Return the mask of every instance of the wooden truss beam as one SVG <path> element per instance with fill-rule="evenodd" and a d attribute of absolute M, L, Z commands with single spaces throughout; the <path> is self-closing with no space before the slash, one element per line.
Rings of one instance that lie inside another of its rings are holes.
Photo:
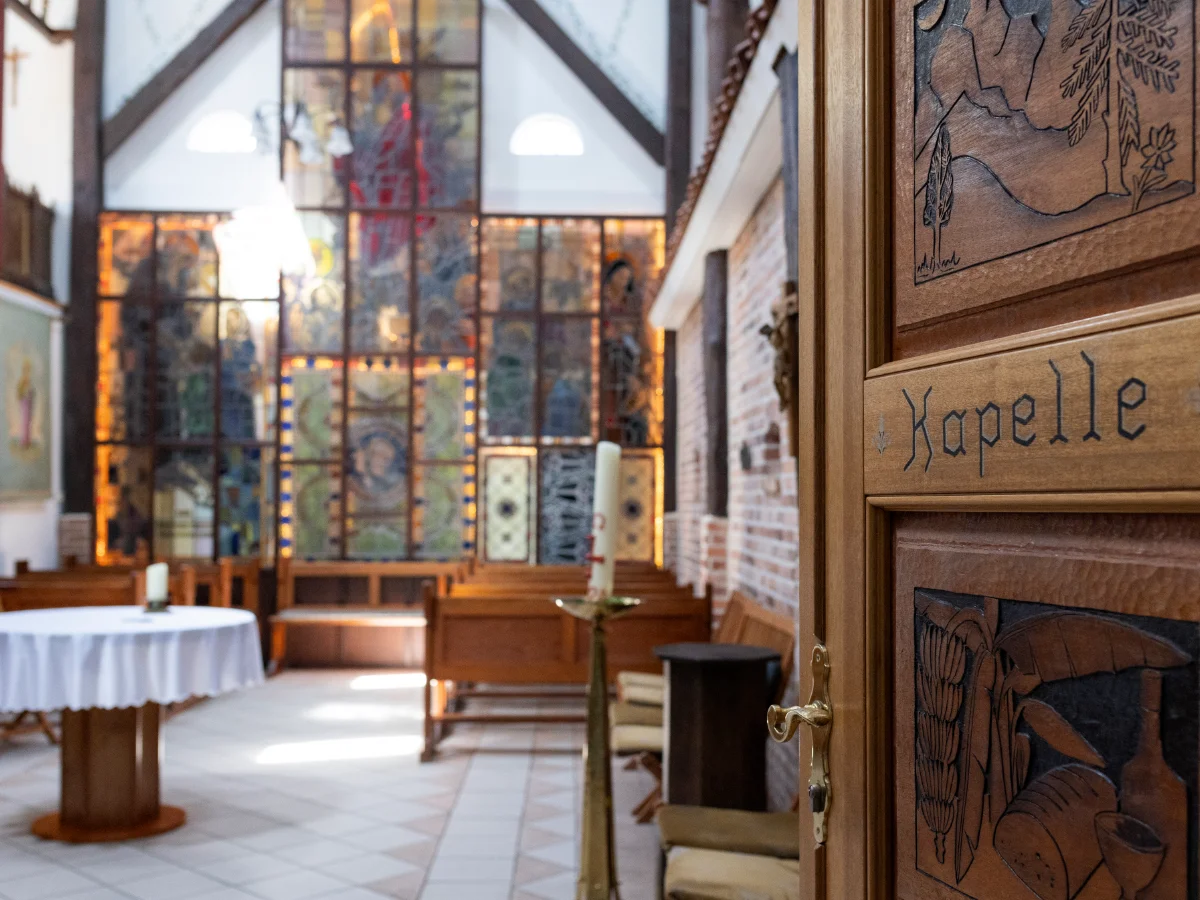
<path fill-rule="evenodd" d="M 43 35 L 49 41 L 56 44 L 72 39 L 74 35 L 74 31 L 53 28 L 26 3 L 21 0 L 6 0 L 6 7 L 12 9 Z"/>
<path fill-rule="evenodd" d="M 192 75 L 210 58 L 213 53 L 265 4 L 266 0 L 230 0 L 227 6 L 182 49 L 145 85 L 118 110 L 103 126 L 103 155 L 107 159 Z"/>
<path fill-rule="evenodd" d="M 663 165 L 665 160 L 664 136 L 605 73 L 570 37 L 544 9 L 537 0 L 507 0 L 509 6 L 543 41 L 576 76 L 652 158 L 658 165 Z"/>

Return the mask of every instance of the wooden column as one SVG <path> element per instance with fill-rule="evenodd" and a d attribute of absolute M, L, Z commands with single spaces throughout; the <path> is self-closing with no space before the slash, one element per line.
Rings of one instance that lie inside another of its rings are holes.
<path fill-rule="evenodd" d="M 667 104 L 665 134 L 665 173 L 666 179 L 665 217 L 668 234 L 673 227 L 676 213 L 684 200 L 691 169 L 692 19 L 692 0 L 668 0 L 667 85 Z"/>
<path fill-rule="evenodd" d="M 705 262 L 705 277 L 702 301 L 702 327 L 704 347 L 703 368 L 706 395 L 707 437 L 707 514 L 724 517 L 728 513 L 728 425 L 727 402 L 727 318 L 728 262 L 727 250 L 709 252 Z"/>
<path fill-rule="evenodd" d="M 711 108 L 721 97 L 722 83 L 726 76 L 728 64 L 738 43 L 744 39 L 745 22 L 749 12 L 749 0 L 708 0 L 706 21 L 708 102 Z"/>
<path fill-rule="evenodd" d="M 99 216 L 103 208 L 103 172 L 101 150 L 101 104 L 105 33 L 106 0 L 80 0 L 77 14 L 74 65 L 74 141 L 70 287 L 65 325 L 65 339 L 63 480 L 66 512 L 93 513 L 96 356 L 95 342 L 98 265 Z"/>
<path fill-rule="evenodd" d="M 798 61 L 797 55 L 795 51 L 788 54 L 781 54 L 775 64 L 775 71 L 780 84 L 782 135 L 782 170 L 784 185 L 784 231 L 787 259 L 787 279 L 794 291 L 799 279 L 799 210 L 800 188 L 799 182 Z"/>
<path fill-rule="evenodd" d="M 663 379 L 664 401 L 663 445 L 664 463 L 664 512 L 671 513 L 677 510 L 676 482 L 678 453 L 677 442 L 677 363 L 676 330 L 665 331 Z"/>

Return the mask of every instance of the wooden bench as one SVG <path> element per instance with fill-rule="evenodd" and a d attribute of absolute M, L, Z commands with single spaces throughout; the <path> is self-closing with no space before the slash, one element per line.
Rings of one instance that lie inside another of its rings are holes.
<path fill-rule="evenodd" d="M 583 593 L 587 574 L 575 567 L 567 580 L 525 578 L 515 574 L 502 591 L 494 582 L 485 587 L 472 582 L 454 584 L 447 593 L 428 586 L 425 592 L 425 750 L 421 759 L 432 759 L 446 725 L 461 722 L 520 723 L 583 721 L 583 714 L 546 716 L 522 712 L 502 715 L 462 712 L 453 701 L 450 685 L 468 683 L 523 687 L 555 685 L 586 685 L 589 675 L 590 631 L 587 624 L 561 611 L 553 604 L 553 597 Z M 644 604 L 608 626 L 608 657 L 610 677 L 623 670 L 652 672 L 661 670 L 652 648 L 662 644 L 689 641 L 707 641 L 710 634 L 711 596 L 698 598 L 664 574 L 657 586 L 640 592 Z M 487 691 L 488 696 L 514 696 L 509 692 Z M 518 691 L 515 696 L 539 696 L 531 691 Z"/>
<path fill-rule="evenodd" d="M 285 558 L 279 561 L 277 572 L 277 609 L 271 620 L 271 657 L 269 671 L 274 675 L 286 665 L 289 627 L 298 626 L 324 628 L 419 628 L 425 625 L 424 612 L 419 606 L 383 603 L 383 581 L 388 578 L 429 579 L 444 589 L 456 578 L 465 576 L 470 568 L 470 563 L 412 562 L 303 561 Z M 331 605 L 297 602 L 297 584 L 307 579 L 365 580 L 367 599 L 365 603 Z"/>

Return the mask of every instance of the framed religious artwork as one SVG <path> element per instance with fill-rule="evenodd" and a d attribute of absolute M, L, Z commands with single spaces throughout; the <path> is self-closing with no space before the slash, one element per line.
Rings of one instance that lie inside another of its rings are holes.
<path fill-rule="evenodd" d="M 48 500 L 53 491 L 52 464 L 56 427 L 53 416 L 57 405 L 52 378 L 52 337 L 61 318 L 60 307 L 8 286 L 0 289 L 0 363 L 3 373 L 0 408 L 4 431 L 0 447 L 0 503 Z"/>

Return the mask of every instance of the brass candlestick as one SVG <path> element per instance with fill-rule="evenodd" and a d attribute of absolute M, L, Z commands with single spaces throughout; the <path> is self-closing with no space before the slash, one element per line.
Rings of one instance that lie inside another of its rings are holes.
<path fill-rule="evenodd" d="M 593 590 L 585 597 L 561 598 L 554 601 L 559 608 L 591 624 L 591 662 L 588 692 L 587 742 L 585 748 L 585 772 L 579 877 L 577 883 L 576 900 L 619 900 L 615 855 L 609 724 L 605 623 L 635 608 L 641 601 L 634 598 L 604 596 Z"/>

